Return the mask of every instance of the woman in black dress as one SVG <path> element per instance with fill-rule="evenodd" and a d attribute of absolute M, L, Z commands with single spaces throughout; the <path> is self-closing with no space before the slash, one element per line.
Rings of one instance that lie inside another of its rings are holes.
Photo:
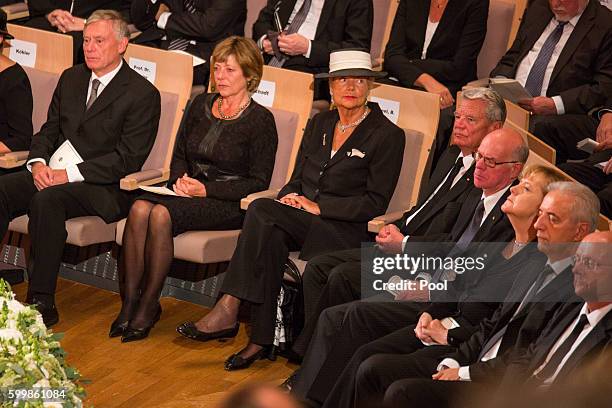
<path fill-rule="evenodd" d="M 33 106 L 31 86 L 28 78 L 22 67 L 2 54 L 2 49 L 7 45 L 6 40 L 14 38 L 6 29 L 6 13 L 0 9 L 0 154 L 29 149 L 33 131 L 32 124 L 32 112 Z"/>
<path fill-rule="evenodd" d="M 146 337 L 160 316 L 159 296 L 173 259 L 173 237 L 188 230 L 224 230 L 241 228 L 244 216 L 240 209 L 239 199 L 251 193 L 267 189 L 272 175 L 277 145 L 277 133 L 272 113 L 251 99 L 251 94 L 256 90 L 263 73 L 263 61 L 254 41 L 240 37 L 231 37 L 218 44 L 212 55 L 212 84 L 219 93 L 199 95 L 193 102 L 178 137 L 171 165 L 171 173 L 168 185 L 179 197 L 148 194 L 140 197 L 131 208 L 123 235 L 123 250 L 119 265 L 122 305 L 121 311 L 111 326 L 109 337 L 122 336 L 122 342 L 135 341 Z"/>
<path fill-rule="evenodd" d="M 315 115 L 306 128 L 291 179 L 278 193 L 278 200 L 258 199 L 249 206 L 236 250 L 231 260 L 221 288 L 223 295 L 211 312 L 197 322 L 187 322 L 177 328 L 180 334 L 199 341 L 236 336 L 238 329 L 237 313 L 241 302 L 249 302 L 251 311 L 251 325 L 250 342 L 244 349 L 227 360 L 225 366 L 227 370 L 246 368 L 254 361 L 267 355 L 274 338 L 277 298 L 280 291 L 284 265 L 290 251 L 300 250 L 300 259 L 307 260 L 314 256 L 331 251 L 359 247 L 361 242 L 368 241 L 367 221 L 384 213 L 394 191 L 401 167 L 405 140 L 404 132 L 385 117 L 378 105 L 366 100 L 374 78 L 380 74 L 371 70 L 371 58 L 367 52 L 356 50 L 338 50 L 330 54 L 330 74 L 317 74 L 329 78 L 330 90 L 337 109 Z"/>

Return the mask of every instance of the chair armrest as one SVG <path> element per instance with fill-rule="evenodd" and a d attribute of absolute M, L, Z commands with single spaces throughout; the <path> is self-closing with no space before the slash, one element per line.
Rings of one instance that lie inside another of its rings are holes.
<path fill-rule="evenodd" d="M 247 210 L 249 205 L 255 200 L 261 198 L 275 198 L 280 190 L 278 189 L 271 189 L 249 194 L 248 196 L 241 199 L 240 206 L 242 210 Z"/>
<path fill-rule="evenodd" d="M 0 168 L 10 169 L 22 166 L 26 161 L 30 151 L 16 151 L 14 152 L 10 152 L 0 156 Z"/>
<path fill-rule="evenodd" d="M 153 169 L 149 170 L 146 170 L 130 174 L 120 180 L 120 187 L 122 190 L 131 191 L 138 189 L 139 186 L 148 186 L 167 181 L 169 179 L 170 171 L 169 169 Z"/>
<path fill-rule="evenodd" d="M 404 212 L 400 211 L 395 212 L 387 213 L 377 217 L 373 219 L 368 222 L 368 231 L 372 233 L 377 233 L 381 230 L 384 225 L 391 223 L 398 220 L 403 216 Z"/>

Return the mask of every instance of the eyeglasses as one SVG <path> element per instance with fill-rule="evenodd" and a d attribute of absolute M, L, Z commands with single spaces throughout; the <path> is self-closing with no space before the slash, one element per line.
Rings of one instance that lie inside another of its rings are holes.
<path fill-rule="evenodd" d="M 483 155 L 478 152 L 474 152 L 472 155 L 476 163 L 477 162 L 482 158 L 484 162 L 487 167 L 491 168 L 495 168 L 497 165 L 515 163 L 519 163 L 519 161 L 510 161 L 496 162 L 494 158 L 490 157 L 487 157 Z"/>
<path fill-rule="evenodd" d="M 480 117 L 476 117 L 468 115 L 464 115 L 458 112 L 454 112 L 453 114 L 455 119 L 455 121 L 457 121 L 463 118 L 464 119 L 469 123 L 467 124 L 473 125 L 477 123 L 477 121 L 481 119 Z"/>
<path fill-rule="evenodd" d="M 573 261 L 574 265 L 580 264 L 580 265 L 584 266 L 587 270 L 592 271 L 596 270 L 603 266 L 606 267 L 612 267 L 612 265 L 608 264 L 603 264 L 598 262 L 594 260 L 590 257 L 577 254 L 573 256 Z"/>

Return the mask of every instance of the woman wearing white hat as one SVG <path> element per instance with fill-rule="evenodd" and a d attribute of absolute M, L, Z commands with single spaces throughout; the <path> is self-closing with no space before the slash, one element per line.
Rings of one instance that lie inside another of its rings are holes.
<path fill-rule="evenodd" d="M 330 72 L 319 76 L 329 78 L 333 101 L 337 109 L 315 115 L 306 128 L 291 179 L 278 194 L 278 200 L 258 199 L 249 206 L 236 250 L 229 265 L 221 290 L 222 296 L 211 312 L 195 323 L 188 321 L 177 328 L 179 333 L 191 339 L 202 341 L 236 336 L 239 326 L 237 319 L 239 306 L 242 301 L 250 303 L 251 313 L 251 331 L 249 345 L 226 360 L 225 367 L 229 371 L 248 367 L 256 360 L 267 357 L 274 338 L 277 300 L 281 285 L 284 265 L 290 251 L 300 250 L 300 258 L 306 260 L 323 253 L 341 249 L 356 248 L 364 241 L 368 241 L 367 222 L 374 217 L 384 213 L 392 196 L 400 171 L 404 147 L 404 133 L 384 116 L 377 104 L 366 102 L 373 78 L 383 74 L 372 71 L 369 54 L 361 50 L 338 50 L 330 54 Z"/>

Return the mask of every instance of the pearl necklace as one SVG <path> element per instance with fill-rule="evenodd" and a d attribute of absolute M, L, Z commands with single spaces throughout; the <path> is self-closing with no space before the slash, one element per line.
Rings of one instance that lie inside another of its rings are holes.
<path fill-rule="evenodd" d="M 354 122 L 346 125 L 344 125 L 339 121 L 337 122 L 337 126 L 342 133 L 344 133 L 347 129 L 355 127 L 359 125 L 366 117 L 369 114 L 370 110 L 367 106 L 362 116 Z"/>
<path fill-rule="evenodd" d="M 221 119 L 226 120 L 232 119 L 236 117 L 250 105 L 251 101 L 251 97 L 249 97 L 246 103 L 239 107 L 235 113 L 234 114 L 226 115 L 222 112 L 222 107 L 223 97 L 219 95 L 218 102 L 218 111 Z"/>

